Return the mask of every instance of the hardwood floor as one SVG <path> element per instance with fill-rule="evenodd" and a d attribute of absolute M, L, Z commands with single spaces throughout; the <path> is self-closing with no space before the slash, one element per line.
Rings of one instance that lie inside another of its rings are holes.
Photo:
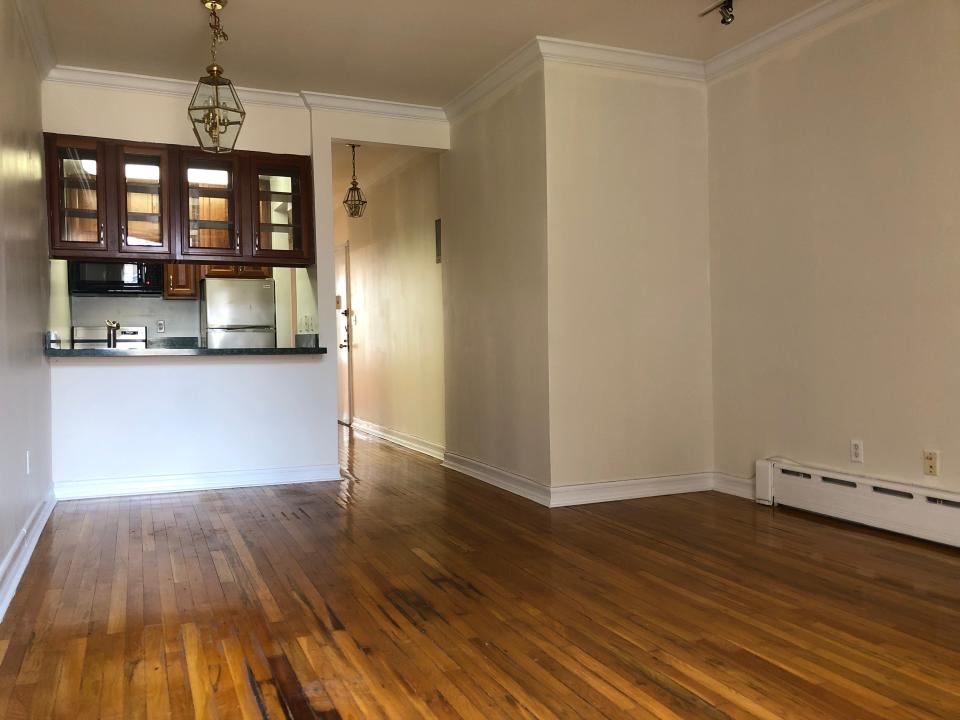
<path fill-rule="evenodd" d="M 436 462 L 358 433 L 343 446 L 354 481 L 58 504 L 0 632 L 0 718 L 336 718 L 549 718 L 960 718 L 960 552 L 711 493 L 648 499 L 551 511 L 439 467 Z"/>

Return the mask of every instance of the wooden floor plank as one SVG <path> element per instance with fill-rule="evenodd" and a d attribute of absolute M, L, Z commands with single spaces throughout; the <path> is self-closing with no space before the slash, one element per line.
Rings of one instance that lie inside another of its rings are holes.
<path fill-rule="evenodd" d="M 549 510 L 443 468 L 435 461 L 359 433 L 343 431 L 340 460 L 352 475 L 341 482 L 59 503 L 49 521 L 0 630 L 0 718 L 243 718 L 657 718 L 661 720 L 766 718 L 947 720 L 960 717 L 960 551 L 711 493 L 694 494 Z"/>

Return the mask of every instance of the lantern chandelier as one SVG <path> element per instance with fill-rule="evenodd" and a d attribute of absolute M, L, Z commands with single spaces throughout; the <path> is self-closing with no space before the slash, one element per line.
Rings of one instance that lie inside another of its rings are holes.
<path fill-rule="evenodd" d="M 216 61 L 217 46 L 229 39 L 223 28 L 218 12 L 226 6 L 228 0 L 200 0 L 210 14 L 209 26 L 211 30 L 211 64 L 206 67 L 206 76 L 200 78 L 188 109 L 188 113 L 194 133 L 201 148 L 209 153 L 226 153 L 233 150 L 245 117 L 245 110 L 231 81 L 223 76 L 223 68 Z"/>
<path fill-rule="evenodd" d="M 359 146 L 355 144 L 350 144 L 352 155 L 352 182 L 345 195 L 343 204 L 349 218 L 359 218 L 363 216 L 367 202 L 363 192 L 358 185 L 356 169 L 356 150 Z"/>

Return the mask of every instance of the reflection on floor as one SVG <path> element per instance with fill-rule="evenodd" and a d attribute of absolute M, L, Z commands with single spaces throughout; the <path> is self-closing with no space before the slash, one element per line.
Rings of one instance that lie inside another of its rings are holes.
<path fill-rule="evenodd" d="M 859 718 L 960 718 L 960 554 L 952 550 L 790 512 L 775 511 L 711 492 L 551 511 L 441 468 L 435 461 L 345 430 L 342 457 L 355 479 L 339 482 L 59 504 L 0 632 L 0 717 L 356 717 Z"/>

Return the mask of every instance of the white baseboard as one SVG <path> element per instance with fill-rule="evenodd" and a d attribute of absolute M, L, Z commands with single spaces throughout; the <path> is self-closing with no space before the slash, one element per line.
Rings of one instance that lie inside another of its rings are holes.
<path fill-rule="evenodd" d="M 698 473 L 683 475 L 630 479 L 550 488 L 550 507 L 561 507 L 687 493 L 708 491 L 713 489 L 714 478 L 712 473 Z"/>
<path fill-rule="evenodd" d="M 63 482 L 55 482 L 54 489 L 57 500 L 68 500 L 122 496 L 197 491 L 340 480 L 340 465 L 319 465 L 312 466 L 200 473 L 194 474 L 95 479 Z"/>
<path fill-rule="evenodd" d="M 461 455 L 445 453 L 443 466 L 551 508 L 597 503 L 712 490 L 716 488 L 716 473 L 709 472 L 672 476 L 632 479 L 568 486 L 549 487 L 524 477 Z M 743 488 L 729 484 L 731 494 L 742 494 Z M 750 485 L 750 481 L 740 481 L 746 484 Z M 734 486 L 738 492 L 733 493 Z"/>
<path fill-rule="evenodd" d="M 713 490 L 723 493 L 750 500 L 756 500 L 755 480 L 717 472 L 715 472 L 714 479 Z"/>
<path fill-rule="evenodd" d="M 550 488 L 531 479 L 469 458 L 451 453 L 445 453 L 443 460 L 443 466 L 510 492 L 548 507 L 550 506 Z"/>
<path fill-rule="evenodd" d="M 52 487 L 47 495 L 34 510 L 7 553 L 0 562 L 0 621 L 2 621 L 13 598 L 41 534 L 56 504 L 56 500 Z"/>
<path fill-rule="evenodd" d="M 440 445 L 408 434 L 393 430 L 359 418 L 354 418 L 352 424 L 354 428 L 389 441 L 406 448 L 422 453 L 440 460 L 444 460 L 444 447 Z"/>

